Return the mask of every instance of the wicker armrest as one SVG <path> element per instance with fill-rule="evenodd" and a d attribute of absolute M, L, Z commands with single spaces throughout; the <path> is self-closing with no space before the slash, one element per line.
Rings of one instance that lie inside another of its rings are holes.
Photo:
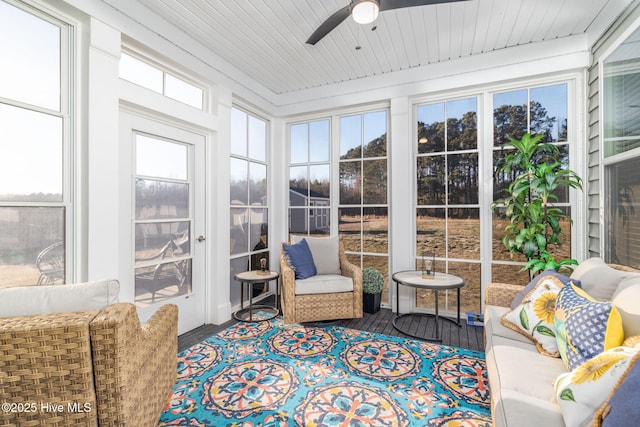
<path fill-rule="evenodd" d="M 295 272 L 289 265 L 287 262 L 284 251 L 281 243 L 280 256 L 281 294 L 281 306 L 283 313 L 284 319 L 295 319 Z"/>
<path fill-rule="evenodd" d="M 292 298 L 294 294 L 295 278 L 295 272 L 288 264 L 283 250 L 281 248 L 280 257 L 280 271 L 283 295 L 287 296 L 290 292 Z"/>
<path fill-rule="evenodd" d="M 491 283 L 486 287 L 485 294 L 485 305 L 492 305 L 496 306 L 509 307 L 511 303 L 518 293 L 522 291 L 523 286 L 504 283 Z"/>
<path fill-rule="evenodd" d="M 99 424 L 104 425 L 155 425 L 170 394 L 176 379 L 177 353 L 177 317 L 178 311 L 176 305 L 167 305 L 160 307 L 144 326 L 140 324 L 135 306 L 129 303 L 122 303 L 108 306 L 90 324 Z"/>
<path fill-rule="evenodd" d="M 354 288 L 354 292 L 358 293 L 362 293 L 362 270 L 356 265 L 349 262 L 341 242 L 340 243 L 339 257 L 341 273 L 344 276 L 352 278 Z"/>
<path fill-rule="evenodd" d="M 34 426 L 39 425 L 78 425 L 97 426 L 96 405 L 96 398 L 91 360 L 91 348 L 89 336 L 89 324 L 98 312 L 94 311 L 79 312 L 0 318 L 0 402 L 7 404 L 20 404 L 20 409 L 0 411 L 0 425 Z M 64 410 L 55 411 L 60 405 Z"/>

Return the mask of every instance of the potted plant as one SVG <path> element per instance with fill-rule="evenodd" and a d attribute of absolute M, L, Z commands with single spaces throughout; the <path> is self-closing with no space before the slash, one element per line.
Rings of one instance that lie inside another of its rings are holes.
<path fill-rule="evenodd" d="M 378 270 L 372 267 L 367 267 L 362 270 L 363 282 L 363 308 L 364 312 L 372 314 L 376 313 L 380 310 L 381 298 L 381 294 L 384 283 L 384 277 Z"/>
<path fill-rule="evenodd" d="M 557 146 L 549 143 L 539 143 L 543 136 L 526 133 L 520 140 L 510 138 L 510 143 L 516 149 L 506 155 L 496 174 L 512 175 L 513 179 L 509 185 L 506 197 L 495 201 L 492 205 L 493 212 L 498 211 L 509 219 L 510 223 L 505 229 L 506 233 L 502 242 L 510 252 L 523 254 L 527 261 L 523 269 L 533 275 L 540 271 L 550 269 L 556 270 L 578 264 L 574 259 L 555 260 L 554 249 L 561 245 L 560 236 L 562 232 L 561 221 L 566 219 L 570 224 L 573 219 L 552 203 L 557 200 L 557 190 L 563 186 L 582 190 L 581 179 L 574 171 L 564 168 L 560 158 L 560 151 Z"/>

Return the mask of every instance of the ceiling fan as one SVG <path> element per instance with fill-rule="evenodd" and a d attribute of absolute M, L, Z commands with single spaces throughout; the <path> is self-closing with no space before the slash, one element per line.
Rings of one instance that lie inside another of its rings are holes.
<path fill-rule="evenodd" d="M 355 21 L 361 24 L 367 24 L 373 22 L 377 17 L 379 12 L 396 9 L 410 7 L 462 1 L 468 0 L 351 0 L 349 4 L 343 8 L 338 10 L 321 24 L 309 38 L 305 43 L 314 45 L 325 36 L 352 14 Z"/>

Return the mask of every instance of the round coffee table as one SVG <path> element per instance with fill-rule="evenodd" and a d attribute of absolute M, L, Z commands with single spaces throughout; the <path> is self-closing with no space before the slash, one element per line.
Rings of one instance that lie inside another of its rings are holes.
<path fill-rule="evenodd" d="M 442 273 L 436 272 L 434 277 L 430 278 L 422 278 L 422 272 L 409 270 L 395 273 L 391 277 L 396 283 L 396 293 L 397 311 L 396 316 L 392 322 L 395 329 L 404 334 L 415 338 L 424 339 L 428 341 L 442 341 L 439 325 L 441 319 L 447 320 L 456 324 L 461 328 L 460 315 L 460 291 L 465 283 L 464 279 L 460 277 L 446 273 Z M 401 285 L 419 289 L 433 290 L 435 298 L 435 314 L 419 312 L 413 312 L 400 314 L 399 309 L 399 286 Z M 405 316 L 413 316 L 411 315 L 428 316 L 435 316 L 435 337 L 425 337 L 412 334 L 407 332 L 397 325 L 397 320 Z M 447 317 L 443 317 L 439 315 L 439 310 L 438 291 L 448 289 L 457 289 L 457 321 Z"/>
<path fill-rule="evenodd" d="M 232 314 L 236 320 L 245 322 L 264 321 L 275 318 L 279 313 L 278 303 L 279 289 L 279 273 L 270 271 L 265 272 L 259 271 L 247 271 L 233 275 L 234 279 L 241 283 L 241 309 Z M 256 283 L 264 283 L 272 280 L 276 280 L 276 301 L 275 306 L 267 305 L 254 305 L 252 302 L 253 296 L 252 285 Z M 244 309 L 244 290 L 245 284 L 248 284 L 249 302 L 249 307 Z M 262 313 L 262 316 L 254 316 L 258 312 Z"/>

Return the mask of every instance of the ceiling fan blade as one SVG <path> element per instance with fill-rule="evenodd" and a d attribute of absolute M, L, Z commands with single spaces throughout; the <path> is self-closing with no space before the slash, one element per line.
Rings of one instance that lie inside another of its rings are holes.
<path fill-rule="evenodd" d="M 461 1 L 469 1 L 467 0 L 380 0 L 380 11 L 390 10 L 409 7 L 428 5 L 438 4 L 445 3 L 451 3 Z"/>
<path fill-rule="evenodd" d="M 306 42 L 308 44 L 314 45 L 346 19 L 350 16 L 351 12 L 351 5 L 348 5 L 341 9 L 340 9 L 332 15 L 319 26 L 309 38 Z"/>

